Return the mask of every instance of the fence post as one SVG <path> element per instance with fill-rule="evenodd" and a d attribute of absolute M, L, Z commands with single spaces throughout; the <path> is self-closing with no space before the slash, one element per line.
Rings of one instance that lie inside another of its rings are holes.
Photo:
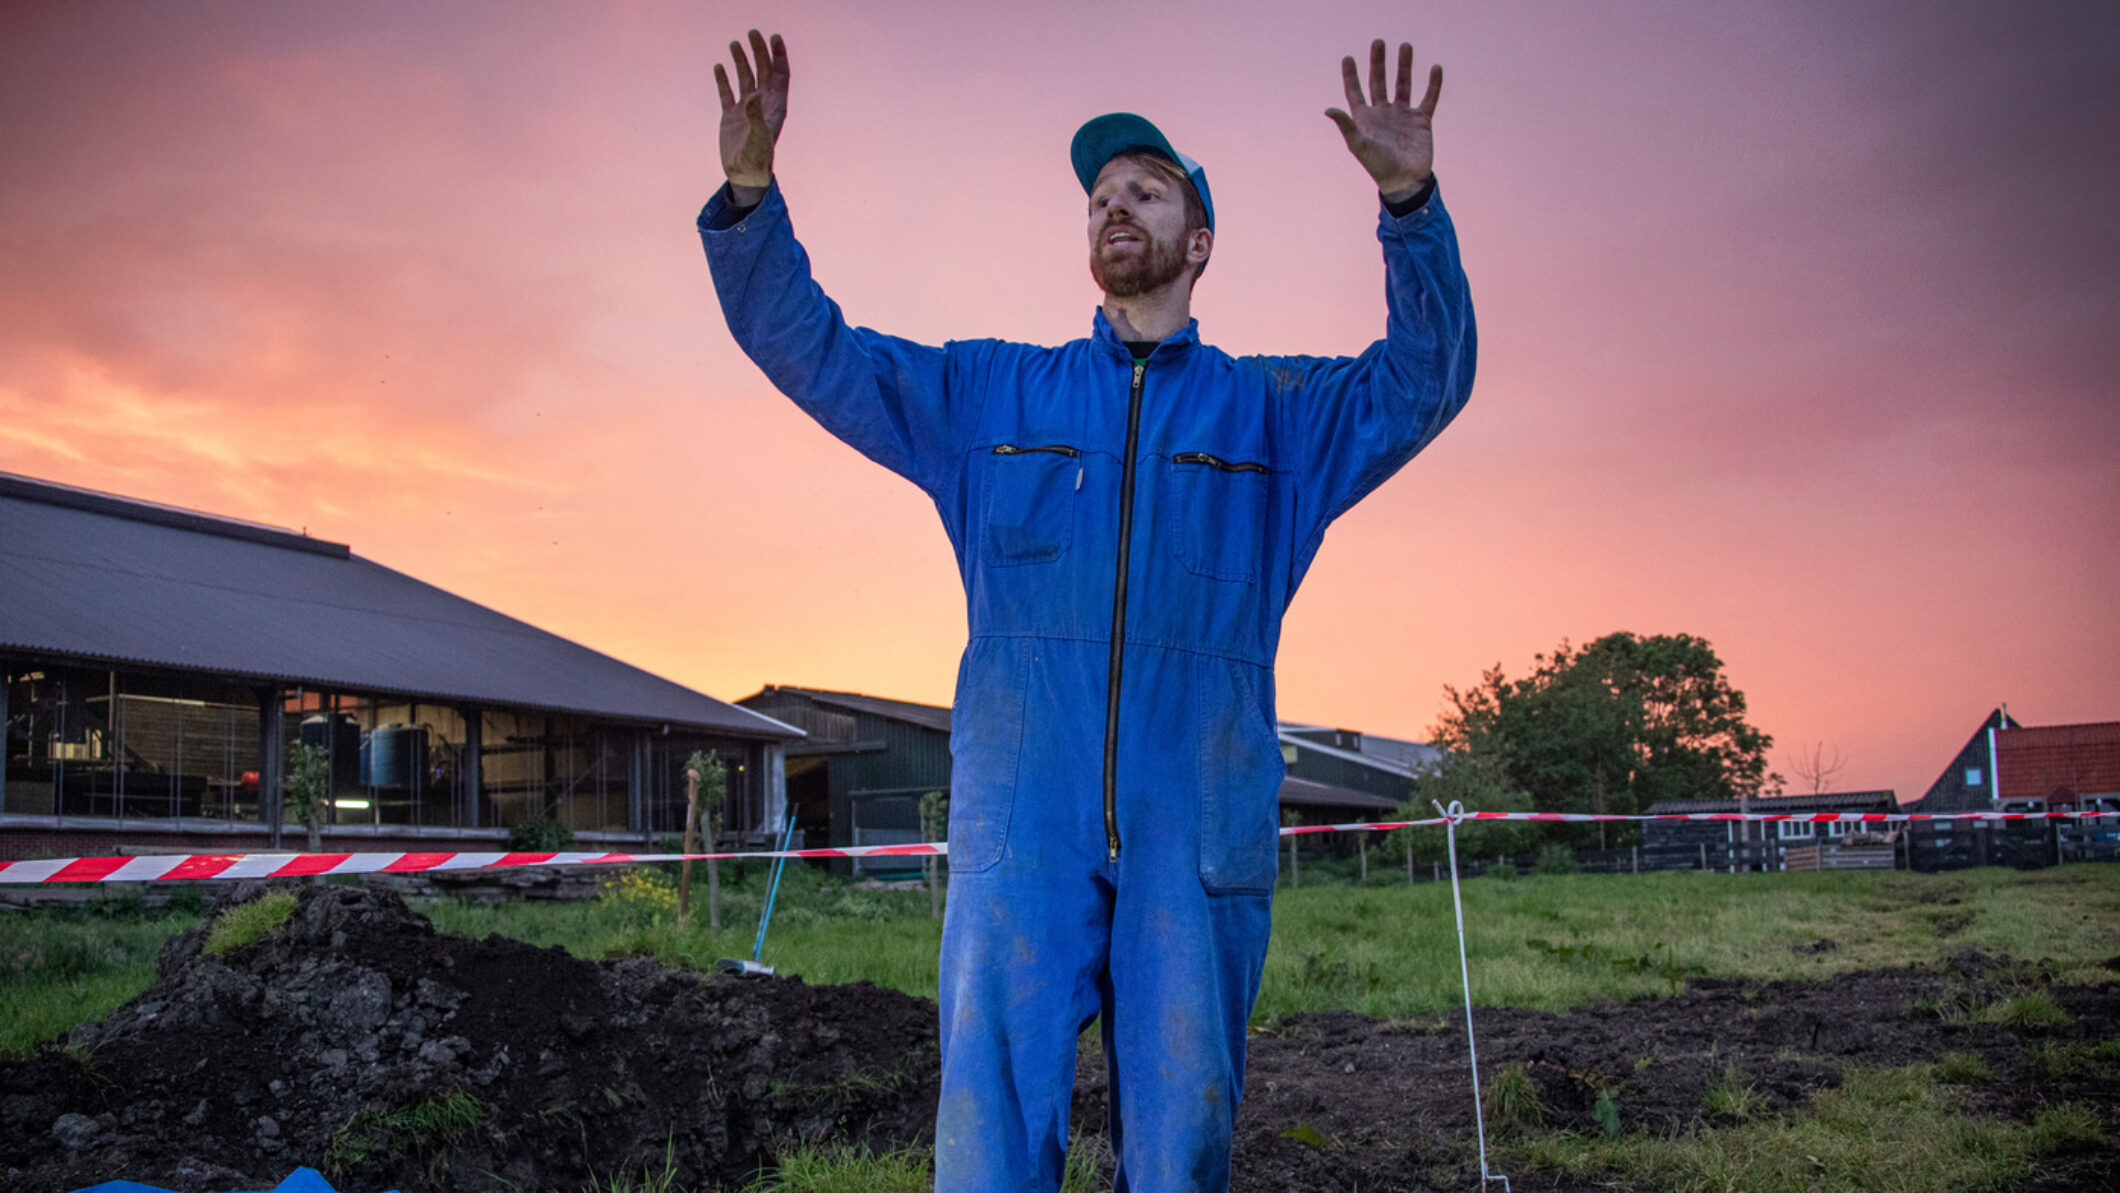
<path fill-rule="evenodd" d="M 1700 870 L 1704 873 L 1709 871 L 1706 842 L 1702 841 L 1699 845 Z"/>
<path fill-rule="evenodd" d="M 1440 863 L 1435 861 L 1432 865 L 1432 881 L 1440 882 Z"/>
<path fill-rule="evenodd" d="M 1640 846 L 1636 845 L 1631 848 L 1632 856 L 1632 873 L 1638 876 L 1640 872 Z"/>

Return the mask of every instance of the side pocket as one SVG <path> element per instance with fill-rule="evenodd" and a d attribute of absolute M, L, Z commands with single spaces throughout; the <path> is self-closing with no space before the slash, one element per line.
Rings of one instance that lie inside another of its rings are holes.
<path fill-rule="evenodd" d="M 955 874 L 969 874 L 992 868 L 1004 857 L 1015 798 L 1023 732 L 1029 656 L 1020 641 L 1012 639 L 974 639 L 968 646 L 961 664 L 954 704 L 951 741 L 952 770 L 948 833 L 948 869 Z"/>
<path fill-rule="evenodd" d="M 1206 452 L 1188 451 L 1172 455 L 1168 469 L 1170 534 L 1174 554 L 1187 570 L 1209 579 L 1252 584 L 1257 578 L 1263 545 L 1271 472 L 1261 463 L 1246 461 L 1226 461 Z"/>
<path fill-rule="evenodd" d="M 1198 772 L 1200 785 L 1199 878 L 1209 894 L 1270 894 L 1278 876 L 1278 792 L 1285 770 L 1277 735 L 1262 715 L 1247 665 L 1215 656 L 1196 656 L 1199 728 Z"/>

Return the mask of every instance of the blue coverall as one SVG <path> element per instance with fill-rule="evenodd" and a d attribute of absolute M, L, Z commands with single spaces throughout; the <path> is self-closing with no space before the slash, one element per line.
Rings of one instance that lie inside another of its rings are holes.
<path fill-rule="evenodd" d="M 980 339 L 931 348 L 848 324 L 814 281 L 776 184 L 755 209 L 734 208 L 721 190 L 697 221 L 732 335 L 772 382 L 828 430 L 930 495 L 952 541 L 967 597 L 969 632 L 953 703 L 948 905 L 940 956 L 942 1083 L 937 1124 L 937 1191 L 1057 1190 L 1062 1175 L 1078 1033 L 1101 1016 L 1120 1191 L 1168 1193 L 1226 1189 L 1249 1015 L 1259 988 L 1277 868 L 1277 794 L 1284 767 L 1276 730 L 1273 668 L 1282 616 L 1332 520 L 1394 473 L 1456 415 L 1473 384 L 1476 332 L 1454 232 L 1440 199 L 1380 224 L 1388 307 L 1387 336 L 1356 358 L 1233 356 L 1201 343 L 1191 324 L 1137 363 L 1098 311 L 1091 336 L 1052 348 Z"/>

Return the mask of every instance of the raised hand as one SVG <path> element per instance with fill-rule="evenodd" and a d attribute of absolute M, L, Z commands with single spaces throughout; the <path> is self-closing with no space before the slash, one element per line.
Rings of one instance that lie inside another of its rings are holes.
<path fill-rule="evenodd" d="M 1434 156 L 1432 121 L 1442 82 L 1442 66 L 1431 66 L 1425 94 L 1417 105 L 1411 99 L 1413 52 L 1410 43 L 1401 43 L 1398 53 L 1395 98 L 1385 91 L 1386 43 L 1380 38 L 1371 45 L 1368 99 L 1364 98 L 1354 57 L 1343 57 L 1342 72 L 1348 109 L 1331 108 L 1325 113 L 1337 125 L 1351 153 L 1372 176 L 1385 198 L 1396 201 L 1410 196 L 1431 178 Z"/>
<path fill-rule="evenodd" d="M 754 198 L 771 183 L 775 143 L 786 118 L 790 71 L 783 39 L 777 33 L 768 41 L 756 28 L 748 32 L 751 54 L 747 57 L 742 42 L 729 43 L 736 72 L 736 86 L 733 90 L 725 67 L 716 63 L 714 73 L 721 104 L 719 144 L 722 163 L 731 187 L 740 192 L 735 198 Z M 755 74 L 751 59 L 758 63 Z"/>

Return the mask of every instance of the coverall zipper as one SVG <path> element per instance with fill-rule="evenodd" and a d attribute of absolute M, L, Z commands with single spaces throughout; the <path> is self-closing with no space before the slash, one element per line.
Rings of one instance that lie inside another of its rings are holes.
<path fill-rule="evenodd" d="M 1110 861 L 1117 862 L 1121 845 L 1117 822 L 1116 790 L 1120 700 L 1134 495 L 1135 464 L 1146 361 L 1137 359 L 1133 364 L 1120 496 L 1121 502 L 1110 649 L 1106 732 L 1103 777 L 1104 819 Z"/>
<path fill-rule="evenodd" d="M 1044 445 L 1021 446 L 1003 442 L 992 449 L 991 454 L 1008 455 L 1041 452 L 1061 454 L 1071 458 L 1078 457 L 1081 451 L 1071 446 L 1055 444 Z"/>

